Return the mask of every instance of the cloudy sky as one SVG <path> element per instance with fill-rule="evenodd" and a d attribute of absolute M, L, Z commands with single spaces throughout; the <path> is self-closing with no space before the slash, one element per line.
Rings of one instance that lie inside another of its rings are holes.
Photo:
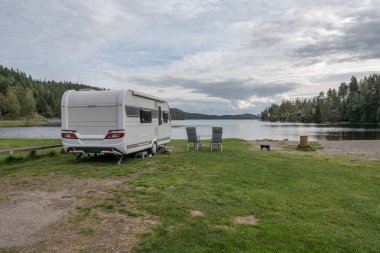
<path fill-rule="evenodd" d="M 380 71 L 380 0 L 323 0 L 319 1 L 281 0 L 264 1 L 246 0 L 225 1 L 219 0 L 153 0 L 149 1 L 137 0 L 90 0 L 0 0 L 0 64 L 19 69 L 36 78 L 73 81 L 112 89 L 131 88 L 169 99 L 171 106 L 194 112 L 203 112 L 220 114 L 249 112 L 258 113 L 268 104 L 280 101 L 284 98 L 311 97 L 331 87 L 336 88 L 343 81 L 348 81 L 353 74 L 359 77 Z"/>

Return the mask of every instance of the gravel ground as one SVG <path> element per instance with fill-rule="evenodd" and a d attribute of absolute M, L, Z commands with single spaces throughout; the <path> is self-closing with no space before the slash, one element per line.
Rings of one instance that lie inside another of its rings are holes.
<path fill-rule="evenodd" d="M 369 160 L 380 160 L 380 140 L 353 140 L 351 141 L 321 141 L 319 142 L 324 148 L 318 151 L 319 153 L 324 154 L 334 155 L 338 155 L 342 154 L 349 155 L 359 156 Z"/>
<path fill-rule="evenodd" d="M 317 153 L 327 155 L 347 155 L 359 157 L 370 160 L 380 160 L 380 140 L 351 140 L 349 141 L 321 141 L 317 142 L 322 146 L 322 149 L 318 149 Z M 290 152 L 294 154 L 300 154 L 300 152 L 288 147 L 298 145 L 299 141 L 293 141 L 265 140 L 256 140 L 254 141 L 250 141 L 254 146 L 255 148 L 260 149 L 260 144 L 269 144 L 272 150 L 284 151 L 285 152 Z"/>
<path fill-rule="evenodd" d="M 40 228 L 58 220 L 66 214 L 74 202 L 72 197 L 66 195 L 65 191 L 53 192 L 33 191 L 29 192 L 22 192 L 16 193 L 16 197 L 8 201 L 0 201 L 0 247 L 15 247 L 34 243 L 34 242 L 39 239 L 33 236 Z"/>

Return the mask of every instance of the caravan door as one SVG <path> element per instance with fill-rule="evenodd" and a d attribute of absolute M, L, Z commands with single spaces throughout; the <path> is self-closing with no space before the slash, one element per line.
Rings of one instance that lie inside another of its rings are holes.
<path fill-rule="evenodd" d="M 159 140 L 163 138 L 163 123 L 162 114 L 162 110 L 161 106 L 158 106 L 158 134 L 157 139 Z"/>

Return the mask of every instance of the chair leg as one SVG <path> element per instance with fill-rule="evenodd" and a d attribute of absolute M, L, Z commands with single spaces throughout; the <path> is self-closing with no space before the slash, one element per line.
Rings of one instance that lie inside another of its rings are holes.
<path fill-rule="evenodd" d="M 220 147 L 221 153 L 223 149 L 222 144 L 221 142 Z"/>

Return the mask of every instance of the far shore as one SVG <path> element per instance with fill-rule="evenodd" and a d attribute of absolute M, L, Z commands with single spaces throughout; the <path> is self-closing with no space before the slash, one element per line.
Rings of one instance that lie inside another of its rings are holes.
<path fill-rule="evenodd" d="M 35 126 L 59 126 L 62 124 L 61 123 L 60 119 L 54 118 L 52 119 L 30 119 L 10 120 L 0 120 L 0 127 L 16 127 Z"/>

